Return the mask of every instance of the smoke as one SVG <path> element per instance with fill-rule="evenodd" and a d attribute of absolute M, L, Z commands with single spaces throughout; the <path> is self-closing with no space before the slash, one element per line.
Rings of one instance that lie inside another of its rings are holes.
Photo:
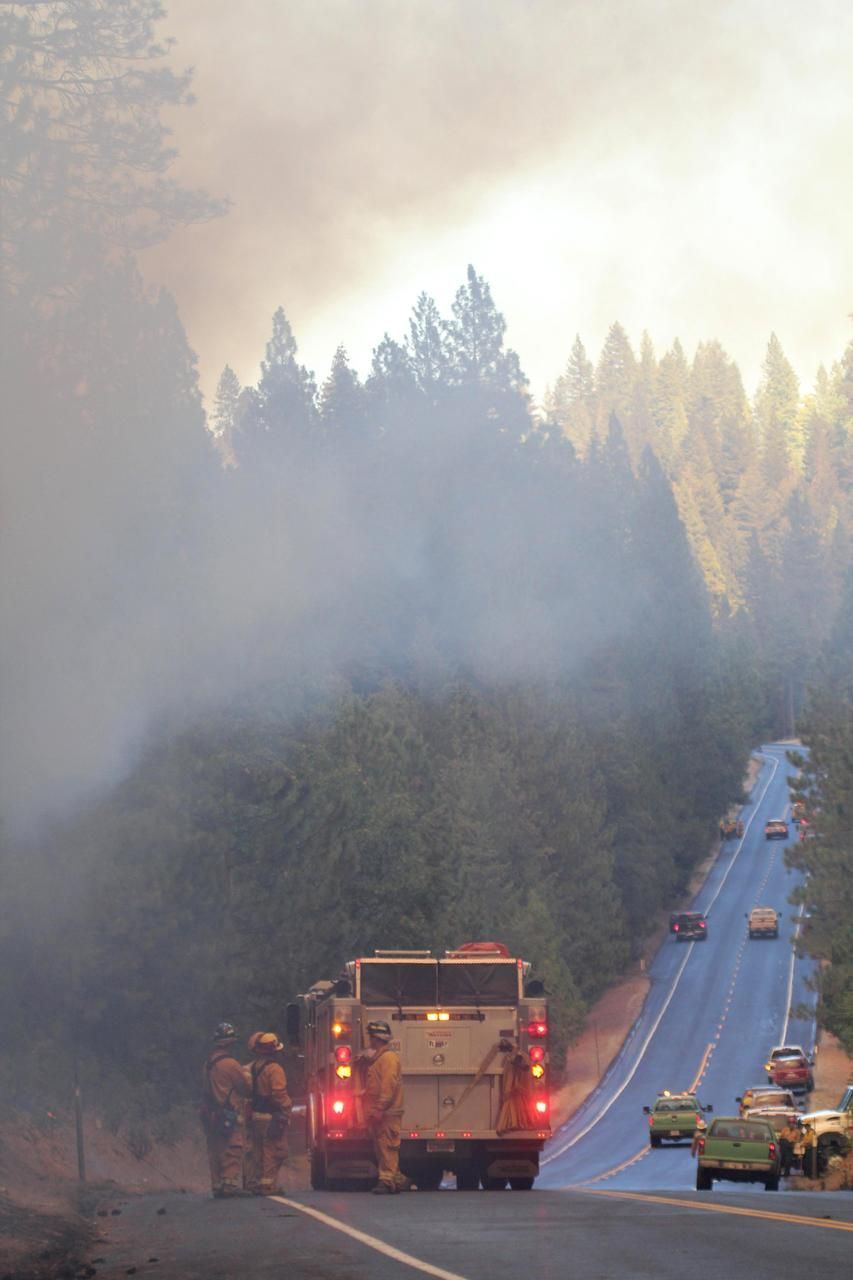
<path fill-rule="evenodd" d="M 768 67 L 781 79 L 794 52 L 802 58 L 804 20 L 798 6 L 743 2 L 702 6 L 687 0 L 615 0 L 593 5 L 583 0 L 323 0 L 253 0 L 240 6 L 203 0 L 172 0 L 167 26 L 177 39 L 175 65 L 194 64 L 198 106 L 174 121 L 180 176 L 233 199 L 227 219 L 181 233 L 147 259 L 148 273 L 174 288 L 209 391 L 226 361 L 250 381 L 268 335 L 269 316 L 282 303 L 304 348 L 324 373 L 335 345 L 365 330 L 357 353 L 361 366 L 389 320 L 389 298 L 401 317 L 421 289 L 448 289 L 467 260 L 477 261 L 505 302 L 517 348 L 534 353 L 552 324 L 536 326 L 534 305 L 560 315 L 562 331 L 551 368 L 534 370 L 554 380 L 577 328 L 602 332 L 615 316 L 654 326 L 656 299 L 632 297 L 637 260 L 659 265 L 649 273 L 666 289 L 669 264 L 694 274 L 677 323 L 718 275 L 700 247 L 708 210 L 693 229 L 672 227 L 670 208 L 722 163 L 742 121 L 754 146 L 752 107 L 766 97 Z M 510 207 L 491 246 L 474 229 L 531 182 L 525 208 Z M 610 241 L 574 239 L 578 210 L 586 209 Z M 810 31 L 839 11 L 832 2 L 809 12 Z M 632 210 L 639 194 L 645 215 L 632 229 Z M 552 247 L 551 271 L 539 251 L 538 240 Z M 677 251 L 657 239 L 662 225 Z M 577 313 L 567 314 L 566 299 L 577 300 Z"/>

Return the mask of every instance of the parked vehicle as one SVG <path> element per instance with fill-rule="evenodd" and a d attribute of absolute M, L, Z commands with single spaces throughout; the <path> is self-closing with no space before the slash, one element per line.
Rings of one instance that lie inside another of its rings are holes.
<path fill-rule="evenodd" d="M 778 1191 L 780 1172 L 780 1150 L 774 1127 L 767 1120 L 749 1119 L 738 1117 L 718 1117 L 712 1121 L 706 1134 L 698 1138 L 696 1190 L 711 1191 L 714 1179 L 744 1182 L 762 1181 L 767 1190 Z"/>
<path fill-rule="evenodd" d="M 805 1114 L 801 1117 L 803 1122 L 811 1125 L 817 1137 L 819 1153 L 824 1160 L 834 1155 L 845 1155 L 853 1146 L 853 1082 L 846 1087 L 835 1110 L 821 1110 Z"/>
<path fill-rule="evenodd" d="M 744 834 L 744 823 L 741 819 L 724 818 L 719 824 L 720 836 L 723 841 L 735 838 L 741 838 Z"/>
<path fill-rule="evenodd" d="M 775 839 L 780 839 L 787 840 L 789 833 L 788 824 L 785 819 L 778 818 L 774 818 L 767 821 L 765 824 L 764 832 L 766 840 Z"/>
<path fill-rule="evenodd" d="M 814 1089 L 814 1080 L 811 1061 L 802 1054 L 775 1057 L 768 1073 L 768 1079 L 770 1083 L 796 1091 L 809 1092 Z"/>
<path fill-rule="evenodd" d="M 743 1094 L 735 1099 L 740 1106 L 740 1115 L 744 1116 L 748 1110 L 755 1108 L 787 1108 L 796 1109 L 797 1105 L 794 1094 L 791 1090 L 773 1086 L 766 1086 L 762 1085 L 745 1090 Z"/>

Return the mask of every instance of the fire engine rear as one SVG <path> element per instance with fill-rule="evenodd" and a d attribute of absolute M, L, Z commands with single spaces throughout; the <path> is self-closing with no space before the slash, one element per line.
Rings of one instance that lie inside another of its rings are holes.
<path fill-rule="evenodd" d="M 312 1186 L 316 1189 L 356 1189 L 374 1183 L 378 1173 L 360 1099 L 368 1021 L 386 1020 L 392 1028 L 392 1048 L 401 1056 L 404 1090 L 400 1167 L 421 1189 L 436 1189 L 447 1171 L 455 1174 L 457 1189 L 531 1189 L 539 1169 L 539 1155 L 550 1134 L 548 1016 L 543 983 L 529 977 L 530 966 L 498 943 L 469 943 L 438 958 L 427 951 L 382 951 L 347 962 L 338 980 L 315 983 L 287 1012 L 290 1039 L 302 1045 L 305 1061 L 307 1144 L 310 1156 Z"/>

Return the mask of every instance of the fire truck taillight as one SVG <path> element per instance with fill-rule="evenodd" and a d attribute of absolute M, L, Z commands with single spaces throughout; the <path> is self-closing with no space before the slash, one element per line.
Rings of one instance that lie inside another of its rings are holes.
<path fill-rule="evenodd" d="M 531 1063 L 541 1063 L 544 1061 L 545 1053 L 544 1047 L 540 1045 L 533 1045 L 529 1051 L 529 1056 Z"/>
<path fill-rule="evenodd" d="M 536 1112 L 541 1115 L 545 1115 L 548 1110 L 548 1103 L 545 1099 L 536 1100 L 535 1107 Z"/>
<path fill-rule="evenodd" d="M 340 1099 L 332 1101 L 332 1112 L 336 1115 L 342 1115 L 345 1110 L 345 1102 Z"/>
<path fill-rule="evenodd" d="M 527 1033 L 530 1038 L 542 1038 L 546 1036 L 548 1028 L 546 1022 L 542 1021 L 532 1021 L 527 1026 Z"/>
<path fill-rule="evenodd" d="M 351 1025 L 343 1022 L 334 1022 L 330 1028 L 332 1036 L 336 1039 L 340 1038 L 342 1035 L 349 1034 L 351 1030 Z"/>
<path fill-rule="evenodd" d="M 337 1077 L 342 1080 L 350 1079 L 352 1075 L 352 1067 L 347 1064 L 337 1064 L 335 1071 Z"/>
<path fill-rule="evenodd" d="M 539 1061 L 531 1066 L 531 1073 L 534 1078 L 541 1079 L 545 1074 L 545 1068 Z"/>
<path fill-rule="evenodd" d="M 446 1011 L 432 1011 L 426 1013 L 426 1019 L 429 1021 L 450 1021 L 450 1014 Z"/>
<path fill-rule="evenodd" d="M 335 1047 L 335 1058 L 338 1063 L 351 1063 L 352 1054 L 351 1047 L 348 1045 L 339 1045 Z"/>

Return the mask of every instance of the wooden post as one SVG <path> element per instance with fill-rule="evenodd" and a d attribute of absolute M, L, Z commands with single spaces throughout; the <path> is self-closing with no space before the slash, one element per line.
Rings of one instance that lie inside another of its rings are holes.
<path fill-rule="evenodd" d="M 83 1121 L 82 1093 L 79 1080 L 78 1051 L 75 1043 L 73 1050 L 73 1087 L 76 1139 L 78 1178 L 80 1182 L 86 1182 Z"/>

